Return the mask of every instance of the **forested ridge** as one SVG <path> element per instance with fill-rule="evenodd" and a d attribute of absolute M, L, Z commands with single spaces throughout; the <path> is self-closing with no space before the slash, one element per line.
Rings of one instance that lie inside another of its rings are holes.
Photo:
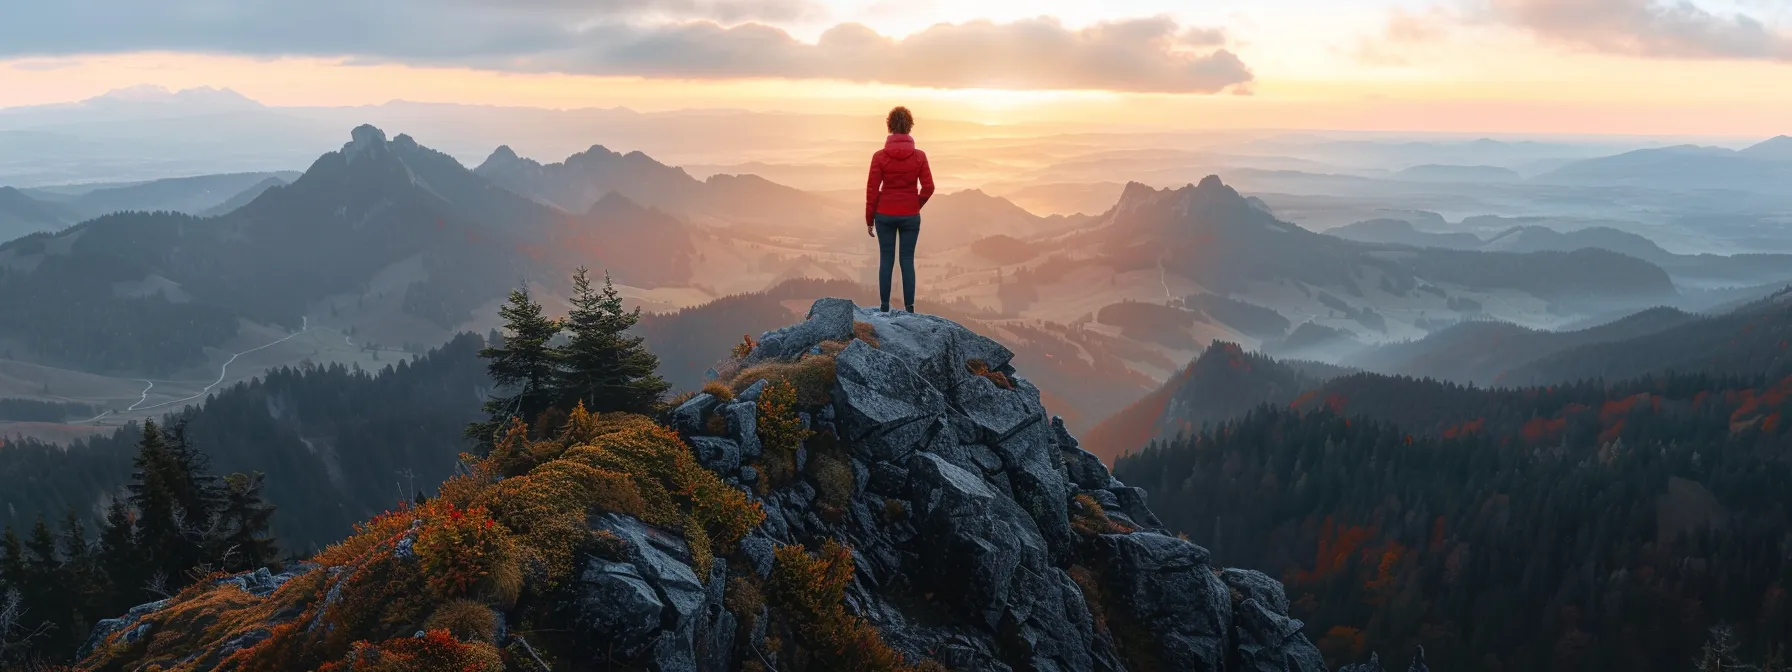
<path fill-rule="evenodd" d="M 459 435 L 464 424 L 478 417 L 481 398 L 491 384 L 477 355 L 484 342 L 478 335 L 464 334 L 423 356 L 389 365 L 379 373 L 340 365 L 284 367 L 216 393 L 201 407 L 191 407 L 166 417 L 164 425 L 184 420 L 190 439 L 220 470 L 267 473 L 266 497 L 285 512 L 274 521 L 273 531 L 295 550 L 321 546 L 347 535 L 352 524 L 388 507 L 394 500 L 447 478 L 466 444 Z M 142 431 L 133 424 L 108 435 L 57 446 L 27 439 L 0 438 L 0 525 L 26 530 L 39 515 L 58 521 L 70 510 L 86 521 L 103 517 L 107 500 L 128 482 Z"/>
<path fill-rule="evenodd" d="M 1357 374 L 1287 404 L 1265 404 L 1249 414 L 1153 445 L 1118 462 L 1116 476 L 1147 489 L 1166 524 L 1208 548 L 1225 564 L 1255 567 L 1282 578 L 1307 631 L 1334 664 L 1423 644 L 1434 670 L 1688 670 L 1717 626 L 1729 628 L 1742 644 L 1737 654 L 1753 663 L 1776 660 L 1792 634 L 1789 606 L 1792 470 L 1786 454 L 1792 435 L 1783 419 L 1792 408 L 1792 377 L 1667 375 L 1608 385 L 1594 382 L 1544 388 L 1488 390 L 1410 379 Z"/>

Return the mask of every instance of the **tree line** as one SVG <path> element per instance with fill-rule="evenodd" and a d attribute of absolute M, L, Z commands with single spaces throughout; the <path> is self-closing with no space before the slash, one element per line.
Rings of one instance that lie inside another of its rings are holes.
<path fill-rule="evenodd" d="M 1284 579 L 1296 615 L 1333 665 L 1422 645 L 1434 670 L 1642 671 L 1696 669 L 1784 669 L 1784 647 L 1792 638 L 1792 563 L 1786 550 L 1792 535 L 1792 464 L 1785 459 L 1792 432 L 1781 420 L 1792 408 L 1792 378 L 1672 375 L 1613 384 L 1590 382 L 1560 387 L 1491 390 L 1364 374 L 1345 378 L 1293 404 L 1268 404 L 1228 421 L 1206 425 L 1118 460 L 1116 476 L 1151 493 L 1152 505 L 1167 525 L 1212 550 L 1216 563 L 1260 569 Z"/>
<path fill-rule="evenodd" d="M 482 406 L 487 419 L 469 424 L 464 434 L 487 453 L 514 421 L 520 421 L 550 435 L 573 409 L 581 406 L 591 412 L 629 412 L 649 415 L 659 409 L 661 398 L 671 386 L 658 375 L 659 358 L 646 348 L 644 337 L 629 332 L 641 320 L 640 310 L 624 311 L 621 297 L 606 273 L 602 289 L 594 287 L 582 266 L 573 274 L 572 308 L 565 318 L 550 318 L 526 286 L 514 290 L 499 311 L 506 333 L 478 353 L 497 387 Z"/>
<path fill-rule="evenodd" d="M 234 472 L 220 479 L 210 473 L 208 456 L 196 447 L 183 419 L 165 428 L 149 420 L 143 424 L 129 486 L 105 506 L 106 513 L 91 541 L 83 515 L 70 508 L 55 528 L 41 514 L 27 532 L 9 526 L 0 537 L 0 665 L 26 667 L 69 662 L 95 620 L 118 615 L 137 604 L 169 597 L 195 581 L 217 573 L 281 566 L 279 546 L 268 530 L 276 509 L 263 499 L 264 474 Z"/>

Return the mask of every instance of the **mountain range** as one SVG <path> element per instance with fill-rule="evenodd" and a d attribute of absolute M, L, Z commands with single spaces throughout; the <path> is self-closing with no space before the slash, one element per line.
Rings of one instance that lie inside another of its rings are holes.
<path fill-rule="evenodd" d="M 0 338 L 18 341 L 24 351 L 63 365 L 115 371 L 171 370 L 201 362 L 205 348 L 220 346 L 235 335 L 239 319 L 300 328 L 303 317 L 318 311 L 360 310 L 387 315 L 386 323 L 408 322 L 433 334 L 447 333 L 522 280 L 562 285 L 575 265 L 607 269 L 639 287 L 687 279 L 691 252 L 688 231 L 675 219 L 615 195 L 574 214 L 532 201 L 473 173 L 448 156 L 419 145 L 406 134 L 389 140 L 373 126 L 360 126 L 341 150 L 325 154 L 289 186 L 263 185 L 265 178 L 242 178 L 246 188 L 262 188 L 262 193 L 238 209 L 210 219 L 172 213 L 123 213 L 96 218 L 53 234 L 43 233 L 0 245 L 0 303 L 35 319 L 0 324 Z M 160 287 L 154 295 L 135 295 L 121 288 L 140 285 Z M 384 334 L 386 343 L 411 340 Z M 136 356 L 147 347 L 156 356 Z"/>
<path fill-rule="evenodd" d="M 1611 156 L 1588 159 L 1569 164 L 1538 176 L 1533 179 L 1552 183 L 1597 186 L 1640 186 L 1679 190 L 1769 190 L 1792 179 L 1792 137 L 1779 136 L 1740 150 L 1696 145 L 1687 145 L 1637 150 Z"/>

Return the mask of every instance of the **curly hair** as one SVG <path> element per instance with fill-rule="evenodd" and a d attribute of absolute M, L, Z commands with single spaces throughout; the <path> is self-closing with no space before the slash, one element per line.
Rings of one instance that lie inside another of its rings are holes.
<path fill-rule="evenodd" d="M 914 125 L 914 120 L 912 114 L 906 107 L 899 106 L 892 109 L 887 116 L 886 125 L 890 133 L 897 134 L 908 134 Z"/>

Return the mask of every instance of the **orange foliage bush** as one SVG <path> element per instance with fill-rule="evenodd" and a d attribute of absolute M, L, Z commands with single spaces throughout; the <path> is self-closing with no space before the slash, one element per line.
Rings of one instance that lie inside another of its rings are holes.
<path fill-rule="evenodd" d="M 763 447 L 759 465 L 763 475 L 758 486 L 762 493 L 792 482 L 796 475 L 795 457 L 797 449 L 813 436 L 813 432 L 803 427 L 797 412 L 798 396 L 794 386 L 788 380 L 773 383 L 764 390 L 757 403 L 756 433 Z"/>
<path fill-rule="evenodd" d="M 945 669 L 933 661 L 911 664 L 884 642 L 877 630 L 862 618 L 848 612 L 844 605 L 844 595 L 855 569 L 850 549 L 829 538 L 817 556 L 813 556 L 800 544 L 774 549 L 775 563 L 767 582 L 767 599 L 791 625 L 800 645 L 797 658 L 805 654 L 812 659 L 811 668 L 871 672 L 920 672 Z"/>
<path fill-rule="evenodd" d="M 489 644 L 462 642 L 444 630 L 430 630 L 420 637 L 405 637 L 389 639 L 376 645 L 365 641 L 356 642 L 350 653 L 343 660 L 320 667 L 319 672 L 503 672 L 505 668 L 501 654 Z"/>
<path fill-rule="evenodd" d="M 733 389 L 719 381 L 712 380 L 705 383 L 702 388 L 702 392 L 709 394 L 722 402 L 729 402 L 734 400 L 736 393 Z"/>
<path fill-rule="evenodd" d="M 858 340 L 865 341 L 870 347 L 877 348 L 881 345 L 876 333 L 876 328 L 872 323 L 854 321 L 853 330 L 853 337 Z"/>
<path fill-rule="evenodd" d="M 788 383 L 796 389 L 796 402 L 799 406 L 813 408 L 829 403 L 837 376 L 835 355 L 842 349 L 840 342 L 828 342 L 821 344 L 823 352 L 819 354 L 807 353 L 793 361 L 767 361 L 747 368 L 733 377 L 731 387 L 738 392 L 762 379 L 767 380 L 771 384 Z"/>
<path fill-rule="evenodd" d="M 757 344 L 755 340 L 749 335 L 743 335 L 742 342 L 735 345 L 731 351 L 731 355 L 736 358 L 743 358 L 747 356 Z"/>
<path fill-rule="evenodd" d="M 447 603 L 438 608 L 424 624 L 424 629 L 430 631 L 446 631 L 461 641 L 495 643 L 498 632 L 498 618 L 496 613 L 487 605 L 471 600 L 455 600 Z"/>
<path fill-rule="evenodd" d="M 986 362 L 980 359 L 972 359 L 967 361 L 967 369 L 973 374 L 990 380 L 1000 389 L 1013 389 L 1013 384 L 1006 375 L 1001 372 L 990 369 Z"/>
<path fill-rule="evenodd" d="M 509 530 L 496 524 L 483 506 L 462 510 L 450 503 L 429 502 L 423 506 L 424 518 L 412 547 L 421 563 L 430 597 L 440 601 L 465 597 L 505 607 L 515 602 L 523 586 L 519 550 Z"/>
<path fill-rule="evenodd" d="M 406 504 L 357 526 L 353 535 L 314 556 L 318 568 L 291 580 L 269 597 L 257 598 L 229 584 L 200 583 L 177 596 L 171 606 L 157 614 L 151 636 L 129 646 L 107 641 L 83 663 L 83 668 L 180 670 L 217 667 L 253 672 L 328 670 L 504 670 L 505 654 L 493 646 L 499 609 L 508 609 L 527 590 L 545 593 L 569 576 L 579 550 L 616 555 L 628 550 L 613 534 L 592 532 L 586 521 L 592 512 L 616 512 L 685 533 L 699 576 L 708 579 L 714 551 L 727 549 L 765 518 L 761 506 L 699 465 L 678 436 L 640 415 L 591 415 L 581 405 L 567 416 L 556 439 L 526 441 L 527 427 L 514 423 L 501 446 L 484 459 L 462 455 L 467 472 L 441 485 L 437 497 L 417 506 Z M 265 637 L 224 657 L 225 643 L 254 630 L 265 630 Z M 520 464 L 533 465 L 522 473 L 503 477 Z"/>
<path fill-rule="evenodd" d="M 1073 499 L 1074 505 L 1071 512 L 1071 528 L 1084 535 L 1091 536 L 1107 534 L 1129 534 L 1137 530 L 1133 527 L 1112 519 L 1107 515 L 1103 507 L 1089 494 L 1078 494 Z"/>

